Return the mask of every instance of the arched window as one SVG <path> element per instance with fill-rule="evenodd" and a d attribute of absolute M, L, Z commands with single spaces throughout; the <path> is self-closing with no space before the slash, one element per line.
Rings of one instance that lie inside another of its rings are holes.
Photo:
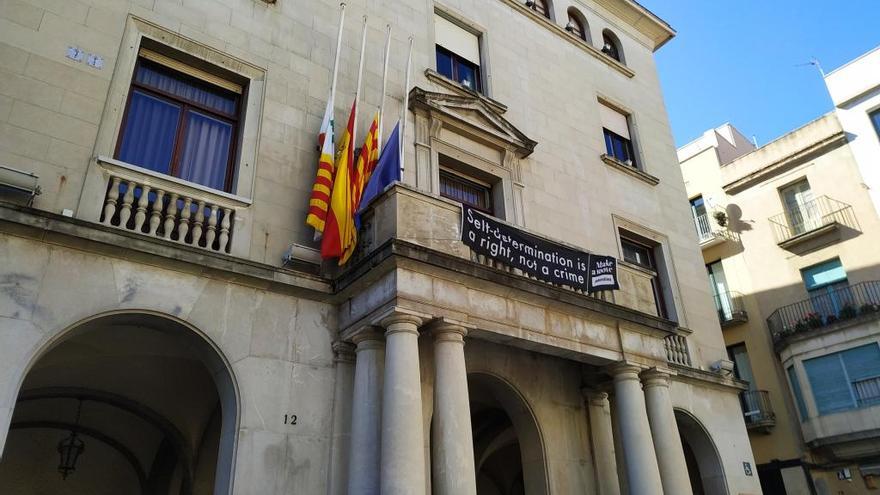
<path fill-rule="evenodd" d="M 573 7 L 568 9 L 568 21 L 565 29 L 577 37 L 585 41 L 589 41 L 589 32 L 587 28 L 587 24 L 580 13 Z"/>
<path fill-rule="evenodd" d="M 608 30 L 603 30 L 603 46 L 601 51 L 612 58 L 624 64 L 623 56 L 619 40 L 615 34 Z"/>
<path fill-rule="evenodd" d="M 549 0 L 530 0 L 525 4 L 541 15 L 549 19 L 551 18 L 550 4 Z"/>

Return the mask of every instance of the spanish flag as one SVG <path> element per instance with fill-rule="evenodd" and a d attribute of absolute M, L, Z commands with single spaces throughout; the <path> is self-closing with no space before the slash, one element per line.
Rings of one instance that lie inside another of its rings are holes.
<path fill-rule="evenodd" d="M 352 137 L 354 130 L 356 102 L 353 102 L 346 130 L 342 137 L 337 154 L 333 184 L 329 207 L 326 218 L 321 246 L 321 256 L 325 259 L 342 257 L 351 239 L 356 239 L 356 231 L 354 225 L 351 180 L 353 173 L 354 151 Z"/>
<path fill-rule="evenodd" d="M 357 244 L 357 231 L 360 226 L 358 213 L 363 192 L 375 168 L 379 158 L 378 139 L 378 128 L 380 124 L 380 116 L 378 111 L 372 122 L 360 151 L 356 164 L 352 171 L 351 179 L 352 213 L 354 220 L 354 227 L 351 231 L 351 236 L 345 244 L 345 249 L 340 261 L 340 265 L 345 264 L 354 252 Z"/>
<path fill-rule="evenodd" d="M 315 180 L 309 202 L 309 208 L 306 223 L 315 228 L 315 240 L 320 239 L 325 228 L 325 224 L 330 201 L 334 171 L 333 150 L 334 146 L 333 115 L 333 103 L 332 99 L 328 101 L 322 122 L 318 139 L 318 144 L 320 151 L 320 156 Z"/>

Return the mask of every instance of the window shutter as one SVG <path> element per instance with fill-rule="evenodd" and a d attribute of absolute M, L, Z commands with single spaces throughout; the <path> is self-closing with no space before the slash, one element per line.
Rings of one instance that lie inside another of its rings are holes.
<path fill-rule="evenodd" d="M 820 415 L 828 414 L 853 408 L 855 405 L 840 355 L 838 353 L 804 361 L 804 365 L 815 400 L 818 411 Z"/>
<path fill-rule="evenodd" d="M 600 103 L 599 107 L 600 113 L 600 118 L 603 128 L 615 133 L 628 140 L 631 140 L 626 116 L 618 111 L 604 104 Z"/>
<path fill-rule="evenodd" d="M 857 381 L 880 376 L 880 346 L 874 343 L 845 351 L 842 354 L 843 359 L 849 379 L 854 382 Z"/>
<path fill-rule="evenodd" d="M 466 30 L 454 23 L 439 15 L 435 14 L 434 19 L 435 43 L 449 50 L 459 56 L 479 66 L 480 64 L 480 57 L 479 40 L 478 36 Z"/>

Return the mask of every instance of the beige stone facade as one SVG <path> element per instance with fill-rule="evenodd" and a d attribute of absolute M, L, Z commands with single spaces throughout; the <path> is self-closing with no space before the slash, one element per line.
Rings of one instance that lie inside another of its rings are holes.
<path fill-rule="evenodd" d="M 765 493 L 869 493 L 876 485 L 878 407 L 863 386 L 874 378 L 857 376 L 846 379 L 843 402 L 835 404 L 828 394 L 836 387 L 835 373 L 858 365 L 880 373 L 876 303 L 880 302 L 880 260 L 876 249 L 880 224 L 844 128 L 832 112 L 757 149 L 730 124 L 711 130 L 678 152 L 713 290 L 726 344 L 739 369 L 736 374 L 752 383 L 741 399 L 749 434 Z M 843 364 L 820 368 L 838 357 Z M 856 352 L 866 352 L 866 359 L 852 357 Z"/>
<path fill-rule="evenodd" d="M 404 180 L 385 190 L 365 214 L 358 253 L 343 269 L 317 261 L 312 232 L 304 223 L 317 160 L 315 140 L 330 88 L 339 5 L 328 0 L 11 0 L 0 5 L 0 160 L 0 260 L 0 491 L 93 493 L 520 494 L 758 494 L 760 487 L 738 400 L 745 384 L 732 375 L 694 235 L 652 54 L 675 34 L 667 24 L 632 0 L 546 1 L 547 17 L 513 0 L 348 3 L 334 117 L 341 123 L 354 95 L 362 15 L 369 15 L 359 135 L 380 100 L 382 47 L 386 24 L 393 26 L 386 114 L 399 115 L 407 91 Z M 445 192 L 444 174 L 454 174 L 486 189 L 495 216 L 513 227 L 576 249 L 619 257 L 620 290 L 592 294 L 540 281 L 470 251 L 461 241 L 462 207 Z M 163 102 L 177 88 L 139 79 L 144 65 L 214 97 L 180 96 L 180 115 L 219 115 L 214 122 L 230 122 L 232 149 L 222 187 L 185 174 L 188 127 L 178 127 L 169 171 L 124 160 L 131 122 L 134 102 L 146 93 Z M 438 15 L 478 42 L 480 93 L 449 78 L 438 64 L 434 22 Z M 617 148 L 607 145 L 606 118 L 621 118 L 625 127 Z M 414 37 L 412 89 L 403 87 L 408 37 Z M 219 95 L 235 101 L 235 111 L 213 111 Z M 571 17 L 584 24 L 583 39 L 565 28 Z"/>

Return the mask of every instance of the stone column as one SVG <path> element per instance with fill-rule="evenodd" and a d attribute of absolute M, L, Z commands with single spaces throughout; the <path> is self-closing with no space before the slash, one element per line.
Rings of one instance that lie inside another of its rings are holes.
<path fill-rule="evenodd" d="M 378 495 L 380 486 L 380 464 L 382 400 L 384 360 L 384 341 L 381 329 L 370 328 L 356 334 L 352 339 L 356 345 L 356 353 L 351 432 L 348 489 L 348 494 Z"/>
<path fill-rule="evenodd" d="M 350 443 L 352 418 L 351 413 L 352 407 L 354 364 L 355 366 L 355 346 L 347 342 L 337 341 L 332 343 L 336 373 L 334 389 L 333 421 L 332 426 L 330 467 L 328 471 L 329 495 L 347 495 L 349 472 Z"/>
<path fill-rule="evenodd" d="M 433 485 L 432 492 L 438 495 L 476 495 L 476 480 L 469 398 L 464 353 L 464 339 L 467 330 L 460 326 L 442 322 L 433 327 L 435 372 L 432 453 Z"/>
<path fill-rule="evenodd" d="M 661 480 L 646 410 L 645 397 L 641 389 L 638 373 L 642 370 L 638 366 L 623 362 L 610 366 L 609 371 L 614 380 L 617 421 L 619 426 L 629 493 L 641 495 L 663 495 Z"/>
<path fill-rule="evenodd" d="M 599 495 L 620 495 L 620 487 L 617 472 L 617 465 L 615 455 L 610 408 L 607 393 L 584 389 L 583 392 L 587 403 L 589 418 L 589 424 L 598 485 Z"/>
<path fill-rule="evenodd" d="M 413 495 L 426 494 L 424 438 L 418 341 L 418 328 L 421 318 L 404 314 L 396 314 L 383 320 L 382 324 L 386 330 L 386 347 L 385 374 L 382 409 L 380 487 L 381 495 Z"/>
<path fill-rule="evenodd" d="M 659 467 L 664 493 L 669 494 L 693 495 L 682 445 L 669 393 L 669 374 L 656 369 L 652 369 L 641 373 L 646 401 L 647 411 Z"/>

